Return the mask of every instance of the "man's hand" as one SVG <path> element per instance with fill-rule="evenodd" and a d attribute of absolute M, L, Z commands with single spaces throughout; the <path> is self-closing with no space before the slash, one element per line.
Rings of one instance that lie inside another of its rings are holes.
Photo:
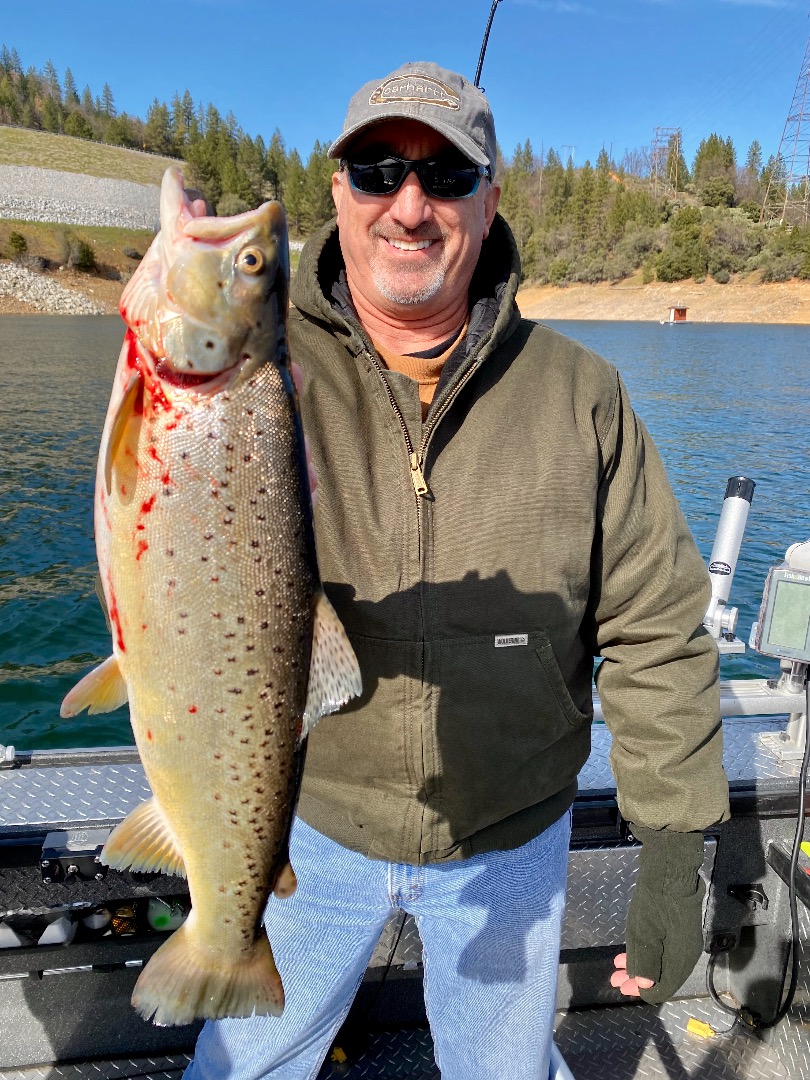
<path fill-rule="evenodd" d="M 311 459 L 311 446 L 309 441 L 305 434 L 305 448 L 308 471 L 310 491 L 313 506 L 315 505 L 317 497 L 316 489 L 318 482 L 317 474 Z M 298 394 L 302 392 L 303 376 L 301 367 L 294 362 L 291 362 L 291 368 L 293 380 Z"/>
<path fill-rule="evenodd" d="M 646 990 L 652 988 L 655 984 L 652 980 L 641 977 L 629 977 L 627 971 L 627 953 L 622 953 L 614 957 L 614 965 L 616 969 L 610 978 L 611 987 L 618 988 L 623 995 L 630 997 L 640 997 L 640 989 Z"/>
<path fill-rule="evenodd" d="M 657 831 L 631 824 L 631 832 L 642 843 L 638 875 L 628 910 L 626 933 L 627 952 L 615 957 L 616 970 L 611 977 L 611 984 L 628 997 L 640 997 L 649 1004 L 659 1004 L 674 996 L 692 972 L 702 952 L 702 903 L 706 887 L 699 873 L 704 854 L 703 834 Z"/>

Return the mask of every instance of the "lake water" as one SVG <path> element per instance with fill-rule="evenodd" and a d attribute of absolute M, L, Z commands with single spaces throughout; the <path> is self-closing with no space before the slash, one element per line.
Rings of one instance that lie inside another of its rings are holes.
<path fill-rule="evenodd" d="M 119 318 L 1 316 L 0 327 L 0 742 L 21 749 L 129 744 L 132 740 L 125 708 L 111 715 L 60 720 L 58 705 L 84 671 L 110 653 L 109 635 L 93 590 L 96 568 L 92 529 L 92 499 L 96 454 L 123 328 Z M 675 491 L 705 559 L 710 554 L 728 476 L 744 473 L 758 484 L 729 602 L 740 608 L 739 635 L 747 639 L 768 567 L 782 560 L 788 544 L 810 537 L 810 327 L 583 322 L 553 324 L 614 362 L 623 374 L 635 406 L 658 443 Z M 722 660 L 725 677 L 771 677 L 778 671 L 777 662 L 751 653 Z"/>

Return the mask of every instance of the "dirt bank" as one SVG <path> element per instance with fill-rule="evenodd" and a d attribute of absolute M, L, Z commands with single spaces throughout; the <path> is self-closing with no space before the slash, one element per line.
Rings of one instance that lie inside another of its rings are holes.
<path fill-rule="evenodd" d="M 527 286 L 518 292 L 518 304 L 524 317 L 542 320 L 568 319 L 638 321 L 657 321 L 668 318 L 670 306 L 687 307 L 687 320 L 692 322 L 757 323 L 810 323 L 810 281 L 759 284 L 749 281 L 733 280 L 725 286 L 708 279 L 705 283 L 684 282 L 673 284 L 655 283 L 644 285 L 637 283 L 574 285 L 563 288 L 551 286 Z"/>

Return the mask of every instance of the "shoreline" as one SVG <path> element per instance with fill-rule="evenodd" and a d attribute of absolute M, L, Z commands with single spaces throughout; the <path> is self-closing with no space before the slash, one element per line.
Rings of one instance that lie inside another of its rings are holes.
<path fill-rule="evenodd" d="M 576 284 L 567 286 L 535 285 L 528 284 L 520 289 L 517 296 L 518 307 L 524 317 L 541 321 L 572 320 L 661 322 L 668 320 L 670 306 L 687 307 L 687 323 L 810 324 L 810 281 L 793 280 L 785 283 L 760 283 L 749 279 L 734 279 L 725 286 L 709 280 L 700 284 L 690 281 L 671 284 L 656 282 L 645 285 L 633 279 L 618 283 Z M 40 274 L 44 292 L 54 283 L 92 303 L 104 314 L 116 314 L 123 284 L 97 276 L 57 270 Z M 0 314 L 51 314 L 28 291 L 27 296 L 0 293 Z"/>
<path fill-rule="evenodd" d="M 765 283 L 739 278 L 722 286 L 710 279 L 698 284 L 691 280 L 672 284 L 657 282 L 644 285 L 637 279 L 629 279 L 620 283 L 576 284 L 565 287 L 528 285 L 519 290 L 517 300 L 522 316 L 540 320 L 586 320 L 668 322 L 670 307 L 687 307 L 687 323 L 810 324 L 810 281 L 793 280 L 783 283 Z"/>

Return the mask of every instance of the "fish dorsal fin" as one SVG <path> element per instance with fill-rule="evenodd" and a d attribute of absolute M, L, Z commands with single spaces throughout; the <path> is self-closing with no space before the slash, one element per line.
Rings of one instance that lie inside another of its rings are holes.
<path fill-rule="evenodd" d="M 61 717 L 68 718 L 75 716 L 86 708 L 91 715 L 113 711 L 128 701 L 128 691 L 115 656 L 111 656 L 81 679 L 64 698 L 60 710 Z"/>
<path fill-rule="evenodd" d="M 115 459 L 124 441 L 127 426 L 135 411 L 138 396 L 143 390 L 143 379 L 140 372 L 135 371 L 129 379 L 111 425 L 107 442 L 104 469 L 106 488 L 108 495 L 112 490 L 112 470 Z"/>
<path fill-rule="evenodd" d="M 157 800 L 153 797 L 133 810 L 112 832 L 105 845 L 101 855 L 102 863 L 117 869 L 129 869 L 139 872 L 161 872 L 186 878 L 184 861 L 174 836 Z"/>
<path fill-rule="evenodd" d="M 303 721 L 302 739 L 319 718 L 335 711 L 352 698 L 362 693 L 362 683 L 358 662 L 342 624 L 331 604 L 323 592 L 318 592 L 316 600 L 312 651 L 307 701 Z"/>

